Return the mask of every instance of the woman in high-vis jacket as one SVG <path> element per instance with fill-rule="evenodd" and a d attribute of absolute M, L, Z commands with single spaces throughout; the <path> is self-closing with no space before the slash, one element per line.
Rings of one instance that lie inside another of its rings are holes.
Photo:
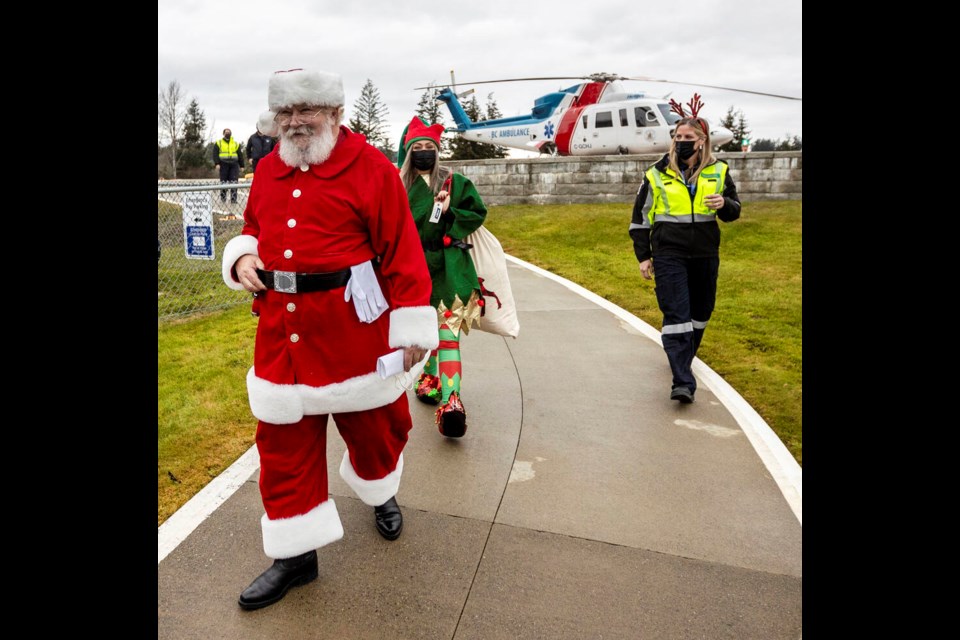
<path fill-rule="evenodd" d="M 692 363 L 715 305 L 719 263 L 720 230 L 717 219 L 727 222 L 739 219 L 741 206 L 735 186 L 726 163 L 713 157 L 708 123 L 694 113 L 694 117 L 682 117 L 677 123 L 669 152 L 646 171 L 635 201 L 629 232 L 642 276 L 648 280 L 655 276 L 655 293 L 663 318 L 661 338 L 672 373 L 671 399 L 684 403 L 692 403 L 698 384 L 692 372 Z"/>

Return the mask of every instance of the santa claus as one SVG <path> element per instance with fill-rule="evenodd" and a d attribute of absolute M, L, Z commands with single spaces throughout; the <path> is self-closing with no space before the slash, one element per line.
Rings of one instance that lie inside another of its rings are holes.
<path fill-rule="evenodd" d="M 326 441 L 328 415 L 332 418 L 347 447 L 338 472 L 361 500 L 374 508 L 374 525 L 385 539 L 395 540 L 402 530 L 402 516 L 396 498 L 403 469 L 403 452 L 412 424 L 404 385 L 421 373 L 428 352 L 438 346 L 435 309 L 430 305 L 431 281 L 404 188 L 394 166 L 362 136 L 342 126 L 344 95 L 340 76 L 327 72 L 298 69 L 273 73 L 268 86 L 269 111 L 260 118 L 262 132 L 280 137 L 276 148 L 259 162 L 246 209 L 242 233 L 224 246 L 222 275 L 228 287 L 254 293 L 253 310 L 258 318 L 253 365 L 246 379 L 251 411 L 259 421 L 255 438 L 260 458 L 260 490 L 265 512 L 261 520 L 264 553 L 275 561 L 239 597 L 243 609 L 258 609 L 280 600 L 290 587 L 309 582 L 318 576 L 316 549 L 342 538 L 343 530 L 335 503 L 328 493 Z M 402 349 L 404 372 L 384 379 L 377 372 L 377 359 Z"/>

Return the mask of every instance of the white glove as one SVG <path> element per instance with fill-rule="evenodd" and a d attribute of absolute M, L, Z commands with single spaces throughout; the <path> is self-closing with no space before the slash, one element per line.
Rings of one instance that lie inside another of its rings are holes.
<path fill-rule="evenodd" d="M 351 267 L 351 276 L 346 286 L 344 301 L 351 301 L 351 296 L 359 319 L 366 323 L 373 323 L 388 307 L 370 260 Z"/>

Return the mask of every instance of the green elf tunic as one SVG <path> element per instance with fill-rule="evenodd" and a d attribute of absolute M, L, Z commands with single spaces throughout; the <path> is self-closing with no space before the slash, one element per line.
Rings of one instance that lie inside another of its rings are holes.
<path fill-rule="evenodd" d="M 442 247 L 444 235 L 449 236 L 453 241 L 462 240 L 483 224 L 487 211 L 474 184 L 465 176 L 454 172 L 450 188 L 450 207 L 435 224 L 429 220 L 434 204 L 434 195 L 425 179 L 415 180 L 408 192 L 409 205 L 425 251 L 425 256 L 432 282 L 431 305 L 439 309 L 442 319 L 443 311 L 452 310 L 458 318 L 449 324 L 460 325 L 468 333 L 470 324 L 478 324 L 480 309 L 476 304 L 479 298 L 480 283 L 472 260 L 466 250 L 455 246 Z"/>

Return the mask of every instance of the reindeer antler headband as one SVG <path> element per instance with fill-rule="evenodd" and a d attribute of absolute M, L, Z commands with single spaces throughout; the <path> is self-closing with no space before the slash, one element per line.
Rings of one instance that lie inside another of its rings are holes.
<path fill-rule="evenodd" d="M 690 115 L 686 114 L 682 105 L 671 98 L 669 102 L 672 111 L 678 114 L 683 118 L 692 118 L 697 120 L 701 127 L 705 132 L 709 132 L 706 121 L 698 116 L 699 111 L 703 108 L 704 104 L 700 98 L 702 97 L 697 93 L 694 93 L 690 101 L 686 103 L 690 110 Z"/>

